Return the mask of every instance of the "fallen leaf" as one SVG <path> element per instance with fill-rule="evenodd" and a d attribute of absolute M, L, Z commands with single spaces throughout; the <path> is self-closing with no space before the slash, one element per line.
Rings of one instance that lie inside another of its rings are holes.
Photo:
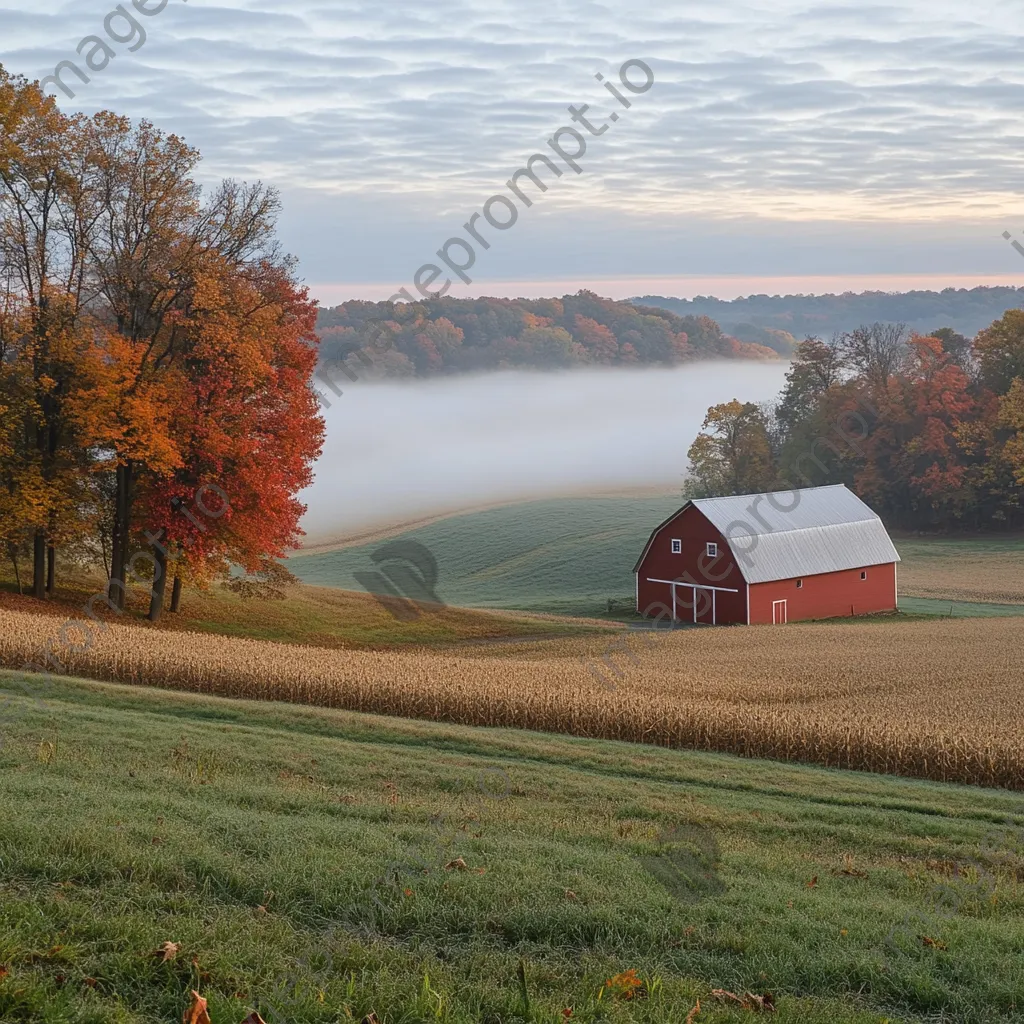
<path fill-rule="evenodd" d="M 741 997 L 727 990 L 715 989 L 711 994 L 722 1002 L 732 1002 L 744 1009 L 754 1012 L 774 1012 L 775 1008 L 773 996 L 769 992 L 763 995 L 747 992 Z"/>
<path fill-rule="evenodd" d="M 459 857 L 445 864 L 444 868 L 446 871 L 455 870 L 464 871 L 462 870 L 467 870 L 467 865 L 463 858 Z"/>
<path fill-rule="evenodd" d="M 613 977 L 605 982 L 605 988 L 609 990 L 614 997 L 630 1000 L 637 996 L 643 997 L 647 994 L 643 981 L 637 975 L 634 969 L 630 969 Z"/>
<path fill-rule="evenodd" d="M 0 979 L 7 977 L 9 974 L 9 969 L 5 966 L 0 966 Z"/>
<path fill-rule="evenodd" d="M 258 1012 L 254 1011 L 250 1015 L 241 1022 L 241 1024 L 267 1024 L 265 1022 Z"/>
<path fill-rule="evenodd" d="M 806 883 L 806 887 L 810 889 L 817 887 L 818 875 L 814 875 L 808 883 Z"/>
<path fill-rule="evenodd" d="M 572 900 L 577 900 L 578 898 L 576 892 L 570 889 L 566 889 L 564 894 L 567 899 Z"/>
<path fill-rule="evenodd" d="M 733 1002 L 743 1006 L 743 999 L 734 993 L 723 989 L 713 989 L 712 996 L 722 1002 Z"/>
<path fill-rule="evenodd" d="M 685 1024 L 693 1024 L 696 1017 L 700 1014 L 701 1010 L 700 1000 L 698 999 L 695 1006 L 689 1012 L 685 1020 Z"/>
<path fill-rule="evenodd" d="M 182 1019 L 184 1024 L 212 1024 L 208 1011 L 208 1007 L 207 1000 L 201 996 L 196 990 L 191 991 L 192 1004 L 185 1010 Z"/>
<path fill-rule="evenodd" d="M 165 941 L 159 948 L 153 951 L 150 955 L 161 960 L 160 962 L 165 963 L 175 958 L 180 949 L 180 944 L 169 941 Z"/>
<path fill-rule="evenodd" d="M 410 897 L 414 895 L 414 891 L 410 888 L 406 888 L 405 890 L 404 888 L 404 894 L 406 897 Z"/>
<path fill-rule="evenodd" d="M 940 941 L 927 936 L 919 936 L 920 939 L 925 946 L 935 948 L 941 950 L 947 950 L 947 945 Z"/>
<path fill-rule="evenodd" d="M 92 988 L 96 988 L 98 983 L 96 979 L 91 977 L 84 978 L 84 983 L 87 987 Z"/>

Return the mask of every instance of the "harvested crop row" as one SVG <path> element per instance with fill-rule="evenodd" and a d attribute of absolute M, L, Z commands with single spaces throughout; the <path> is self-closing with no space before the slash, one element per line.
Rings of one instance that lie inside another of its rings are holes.
<path fill-rule="evenodd" d="M 512 727 L 706 750 L 1024 790 L 1024 692 L 1020 674 L 1024 642 L 1019 619 L 789 626 L 784 628 L 710 629 L 631 637 L 631 647 L 609 648 L 606 640 L 577 640 L 459 655 L 328 650 L 115 625 L 93 629 L 87 649 L 79 630 L 66 629 L 64 639 L 80 647 L 77 653 L 57 641 L 54 618 L 0 610 L 0 665 L 16 669 L 41 660 L 47 644 L 66 672 L 100 679 L 244 698 L 287 701 L 464 724 Z"/>

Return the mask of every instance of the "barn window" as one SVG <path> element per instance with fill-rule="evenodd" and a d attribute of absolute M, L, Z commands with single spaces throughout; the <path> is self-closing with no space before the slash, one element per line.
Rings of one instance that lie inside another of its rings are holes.
<path fill-rule="evenodd" d="M 707 557 L 712 558 L 717 558 L 718 554 L 718 547 L 717 543 L 707 542 L 706 549 Z"/>
<path fill-rule="evenodd" d="M 803 587 L 803 580 L 799 578 L 796 582 L 796 588 L 798 589 L 802 589 Z"/>
<path fill-rule="evenodd" d="M 672 554 L 682 554 L 682 541 L 679 539 L 673 539 L 671 542 L 671 548 Z"/>
<path fill-rule="evenodd" d="M 860 574 L 860 579 L 862 580 L 866 580 L 867 578 L 867 572 L 863 570 Z"/>

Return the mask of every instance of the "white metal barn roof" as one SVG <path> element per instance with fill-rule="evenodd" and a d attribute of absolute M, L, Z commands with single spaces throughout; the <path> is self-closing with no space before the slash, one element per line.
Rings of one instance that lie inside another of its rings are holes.
<path fill-rule="evenodd" d="M 897 562 L 900 557 L 879 517 L 843 484 L 773 493 L 774 505 L 767 494 L 698 499 L 690 501 L 728 539 L 738 566 L 747 583 L 753 584 Z"/>

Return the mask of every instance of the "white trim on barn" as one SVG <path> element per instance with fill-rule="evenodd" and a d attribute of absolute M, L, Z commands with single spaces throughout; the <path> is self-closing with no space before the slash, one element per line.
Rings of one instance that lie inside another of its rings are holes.
<path fill-rule="evenodd" d="M 694 592 L 693 601 L 693 622 L 697 625 L 697 599 L 696 590 L 712 591 L 712 625 L 717 625 L 717 592 L 739 593 L 739 589 L 717 587 L 699 584 L 692 584 L 677 580 L 666 580 L 647 578 L 647 582 L 670 585 L 671 589 L 672 601 L 672 618 L 673 622 L 679 621 L 677 614 L 677 608 L 676 587 L 679 586 L 691 588 Z M 748 589 L 748 603 L 749 601 L 749 587 Z"/>
<path fill-rule="evenodd" d="M 667 580 L 648 578 L 646 582 L 658 583 L 662 583 L 679 586 L 684 586 L 699 589 L 718 591 L 722 592 L 739 593 L 738 588 L 728 588 L 716 587 L 704 584 L 693 584 L 678 580 Z"/>

